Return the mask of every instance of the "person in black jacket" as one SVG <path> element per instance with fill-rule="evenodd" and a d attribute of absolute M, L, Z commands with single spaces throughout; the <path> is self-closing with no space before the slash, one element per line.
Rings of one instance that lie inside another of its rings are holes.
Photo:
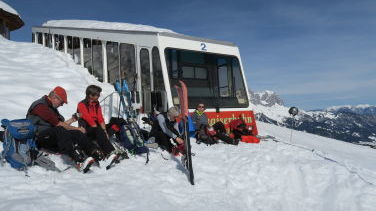
<path fill-rule="evenodd" d="M 179 117 L 180 113 L 177 107 L 170 107 L 168 112 L 162 113 L 156 113 L 156 119 L 153 124 L 150 134 L 151 137 L 155 137 L 155 139 L 159 146 L 174 155 L 176 155 L 180 152 L 184 153 L 184 140 L 180 137 L 181 135 L 179 131 L 177 119 Z M 171 140 L 177 144 L 175 146 L 171 141 Z"/>
<path fill-rule="evenodd" d="M 205 106 L 203 103 L 199 103 L 196 107 L 196 109 L 192 115 L 191 116 L 192 120 L 196 127 L 196 140 L 197 144 L 202 142 L 210 145 L 213 144 L 218 143 L 218 139 L 230 144 L 238 145 L 238 141 L 233 139 L 229 137 L 226 133 L 225 125 L 221 122 L 217 122 L 212 126 L 210 126 L 208 122 L 208 118 L 205 112 Z"/>

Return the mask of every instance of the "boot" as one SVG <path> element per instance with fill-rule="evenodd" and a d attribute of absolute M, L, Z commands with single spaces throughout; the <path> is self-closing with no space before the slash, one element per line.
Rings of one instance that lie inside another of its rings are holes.
<path fill-rule="evenodd" d="M 87 157 L 83 162 L 77 163 L 76 167 L 77 167 L 78 170 L 84 173 L 86 173 L 90 170 L 90 166 L 91 167 L 94 162 L 95 164 L 95 159 L 91 157 Z"/>
<path fill-rule="evenodd" d="M 120 155 L 116 150 L 112 152 L 111 153 L 107 158 L 107 159 L 104 160 L 106 168 L 106 170 L 110 169 L 112 166 L 112 165 L 120 162 Z"/>

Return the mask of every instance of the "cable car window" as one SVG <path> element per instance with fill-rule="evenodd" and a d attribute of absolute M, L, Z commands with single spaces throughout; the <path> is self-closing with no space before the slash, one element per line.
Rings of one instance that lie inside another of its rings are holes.
<path fill-rule="evenodd" d="M 233 76 L 234 82 L 233 80 L 235 95 L 237 99 L 239 104 L 248 104 L 248 99 L 244 82 L 239 62 L 237 58 L 233 58 L 232 61 Z"/>
<path fill-rule="evenodd" d="M 87 68 L 89 73 L 92 74 L 93 74 L 92 63 L 92 50 L 91 39 L 85 38 L 83 40 L 83 55 L 84 67 Z"/>
<path fill-rule="evenodd" d="M 226 59 L 222 58 L 218 58 L 220 59 L 217 59 L 217 65 L 219 81 L 219 95 L 222 97 L 229 97 L 231 94 L 230 80 L 232 80 L 231 78 L 231 74 L 229 74 L 230 68 L 229 70 L 228 65 Z"/>
<path fill-rule="evenodd" d="M 195 70 L 195 78 L 199 79 L 203 79 L 206 80 L 207 78 L 207 69 L 200 67 L 196 67 Z"/>
<path fill-rule="evenodd" d="M 47 33 L 43 34 L 45 35 L 45 43 L 46 47 L 52 48 L 50 47 L 52 47 L 52 35 Z"/>
<path fill-rule="evenodd" d="M 103 57 L 102 46 L 102 42 L 99 40 L 92 40 L 92 60 L 93 74 L 99 81 L 103 82 Z"/>
<path fill-rule="evenodd" d="M 143 100 L 145 100 L 145 94 L 151 92 L 151 88 L 150 69 L 150 64 L 149 53 L 148 49 L 143 48 L 143 49 L 140 50 L 140 57 L 141 75 L 141 85 Z M 143 104 L 145 106 L 147 102 L 144 101 Z"/>
<path fill-rule="evenodd" d="M 165 91 L 162 69 L 159 51 L 157 47 L 153 47 L 152 52 L 152 57 L 153 75 L 153 83 L 154 87 L 153 88 L 154 91 Z"/>
<path fill-rule="evenodd" d="M 64 51 L 64 36 L 62 35 L 56 35 L 55 33 L 54 37 L 55 41 L 55 50 L 62 51 Z"/>
<path fill-rule="evenodd" d="M 185 66 L 181 68 L 182 70 L 182 77 L 185 78 L 191 78 L 191 79 L 195 78 L 195 76 L 194 71 L 195 73 L 194 67 Z"/>
<path fill-rule="evenodd" d="M 131 91 L 136 91 L 136 86 L 137 80 L 136 75 L 137 77 L 136 70 L 135 53 L 135 49 L 134 45 L 130 44 L 121 43 L 119 48 L 120 54 L 120 76 L 121 80 L 126 80 L 128 84 Z"/>
<path fill-rule="evenodd" d="M 72 36 L 67 36 L 67 52 L 71 55 L 73 56 L 73 40 Z"/>
<path fill-rule="evenodd" d="M 189 108 L 194 108 L 199 103 L 204 103 L 207 108 L 214 108 L 218 107 L 227 108 L 243 108 L 248 107 L 249 104 L 240 66 L 238 59 L 234 56 L 230 55 L 222 55 L 204 52 L 167 48 L 165 51 L 166 63 L 170 79 L 171 93 L 173 98 L 177 97 L 174 85 L 178 83 L 178 80 L 183 80 L 188 86 Z"/>
<path fill-rule="evenodd" d="M 120 79 L 119 64 L 119 44 L 116 42 L 107 42 L 106 45 L 107 61 L 108 81 L 108 82 L 113 84 L 118 80 Z"/>
<path fill-rule="evenodd" d="M 73 37 L 73 58 L 76 64 L 81 64 L 81 56 L 80 43 L 80 39 L 77 37 Z"/>

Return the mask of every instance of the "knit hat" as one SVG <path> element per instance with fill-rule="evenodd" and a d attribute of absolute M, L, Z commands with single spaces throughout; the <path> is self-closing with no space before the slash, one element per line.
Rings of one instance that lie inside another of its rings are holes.
<path fill-rule="evenodd" d="M 68 103 L 67 100 L 67 95 L 65 89 L 59 86 L 58 86 L 56 87 L 52 90 L 52 91 L 63 100 L 63 102 L 67 104 Z"/>

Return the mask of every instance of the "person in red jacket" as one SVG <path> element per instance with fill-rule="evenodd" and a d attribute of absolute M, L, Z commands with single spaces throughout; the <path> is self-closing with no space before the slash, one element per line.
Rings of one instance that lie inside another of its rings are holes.
<path fill-rule="evenodd" d="M 87 132 L 87 136 L 92 140 L 96 141 L 102 152 L 107 161 L 109 161 L 108 166 L 115 162 L 119 160 L 119 155 L 116 151 L 114 147 L 109 140 L 109 137 L 106 130 L 106 125 L 102 114 L 102 110 L 98 100 L 102 90 L 99 86 L 93 85 L 89 85 L 86 90 L 86 95 L 85 99 L 78 104 L 77 111 L 79 114 L 79 125 L 85 128 Z"/>

